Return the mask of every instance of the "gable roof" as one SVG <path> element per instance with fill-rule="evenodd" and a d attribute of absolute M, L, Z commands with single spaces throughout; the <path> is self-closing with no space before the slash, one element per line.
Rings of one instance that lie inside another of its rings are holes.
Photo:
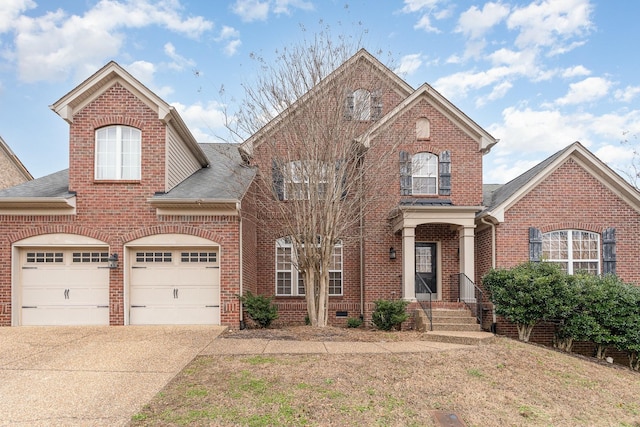
<path fill-rule="evenodd" d="M 575 161 L 602 184 L 632 207 L 636 211 L 640 212 L 640 193 L 628 182 L 587 149 L 579 142 L 575 142 L 552 155 L 524 173 L 503 185 L 488 184 L 483 186 L 483 204 L 487 207 L 477 216 L 482 217 L 490 216 L 503 223 L 505 212 L 569 159 L 573 159 Z"/>
<path fill-rule="evenodd" d="M 495 138 L 486 131 L 426 82 L 416 90 L 393 109 L 369 128 L 358 139 L 365 147 L 369 147 L 369 142 L 379 131 L 393 122 L 400 114 L 409 109 L 421 99 L 425 99 L 442 114 L 454 123 L 478 143 L 479 149 L 483 154 L 487 154 L 490 150 L 499 140 Z"/>
<path fill-rule="evenodd" d="M 130 74 L 114 61 L 112 60 L 49 107 L 66 121 L 72 123 L 75 114 L 115 84 L 119 83 L 143 102 L 150 108 L 158 114 L 158 119 L 167 124 L 171 122 L 181 138 L 189 149 L 195 156 L 202 166 L 206 166 L 208 159 L 176 110 Z"/>
<path fill-rule="evenodd" d="M 240 144 L 240 150 L 243 155 L 251 156 L 254 149 L 261 139 L 272 130 L 285 118 L 295 110 L 298 105 L 305 102 L 328 86 L 330 82 L 337 78 L 360 61 L 365 61 L 377 71 L 387 77 L 390 81 L 394 83 L 397 92 L 406 97 L 413 92 L 413 88 L 366 50 L 362 48 L 305 94 L 297 100 L 288 108 L 279 114 L 246 140 Z"/>
<path fill-rule="evenodd" d="M 24 179 L 26 181 L 32 180 L 33 177 L 23 164 L 6 143 L 0 135 L 0 151 L 4 152 L 6 158 L 11 162 L 12 162 L 17 170 Z"/>

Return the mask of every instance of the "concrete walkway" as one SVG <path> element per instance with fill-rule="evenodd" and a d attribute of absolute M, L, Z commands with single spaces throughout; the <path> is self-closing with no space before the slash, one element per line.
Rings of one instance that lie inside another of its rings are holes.
<path fill-rule="evenodd" d="M 0 426 L 123 426 L 178 373 L 215 339 L 226 328 L 206 326 L 117 326 L 109 327 L 0 327 Z"/>
<path fill-rule="evenodd" d="M 427 341 L 368 342 L 339 342 L 329 341 L 325 342 L 252 339 L 225 339 L 214 340 L 200 353 L 204 355 L 239 355 L 262 354 L 320 354 L 324 353 L 333 354 L 378 353 L 398 353 L 431 352 L 459 349 L 473 349 L 473 345 Z"/>

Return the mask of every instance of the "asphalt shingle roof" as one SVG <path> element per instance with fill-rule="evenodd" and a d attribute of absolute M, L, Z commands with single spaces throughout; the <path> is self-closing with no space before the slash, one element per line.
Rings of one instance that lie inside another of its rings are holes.
<path fill-rule="evenodd" d="M 208 143 L 200 145 L 210 162 L 210 167 L 200 169 L 168 192 L 154 195 L 153 199 L 171 201 L 172 199 L 235 200 L 241 199 L 255 175 L 255 169 L 243 165 L 236 144 L 225 144 Z M 0 201 L 4 198 L 68 198 L 75 195 L 68 190 L 69 184 L 69 170 L 67 169 L 5 189 L 0 191 Z"/>

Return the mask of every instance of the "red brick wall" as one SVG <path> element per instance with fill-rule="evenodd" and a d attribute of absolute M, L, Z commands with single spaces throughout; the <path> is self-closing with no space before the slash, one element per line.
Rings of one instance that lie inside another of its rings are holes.
<path fill-rule="evenodd" d="M 221 216 L 158 216 L 147 200 L 164 188 L 165 160 L 165 126 L 157 119 L 157 114 L 120 85 L 116 84 L 76 114 L 70 128 L 70 151 L 69 190 L 77 193 L 77 216 L 4 216 L 0 224 L 0 325 L 11 325 L 11 245 L 17 241 L 28 237 L 52 233 L 70 233 L 96 238 L 109 244 L 111 252 L 118 253 L 122 260 L 124 244 L 137 238 L 164 233 L 180 233 L 206 238 L 221 244 L 220 268 L 221 276 L 221 322 L 226 325 L 237 325 L 239 320 L 239 305 L 236 295 L 239 291 L 240 276 L 239 221 L 237 217 Z M 140 182 L 94 182 L 94 141 L 96 128 L 114 124 L 122 124 L 139 128 L 142 132 L 142 175 Z M 110 272 L 110 323 L 114 325 L 124 324 L 124 295 L 123 270 L 122 266 Z"/>
<path fill-rule="evenodd" d="M 608 227 L 616 227 L 616 239 L 617 275 L 626 282 L 640 283 L 640 271 L 637 267 L 640 253 L 640 215 L 627 204 L 574 161 L 570 159 L 505 213 L 505 221 L 497 226 L 497 266 L 505 269 L 529 260 L 529 227 L 539 228 L 543 233 L 556 230 L 569 229 L 579 229 L 601 234 Z"/>

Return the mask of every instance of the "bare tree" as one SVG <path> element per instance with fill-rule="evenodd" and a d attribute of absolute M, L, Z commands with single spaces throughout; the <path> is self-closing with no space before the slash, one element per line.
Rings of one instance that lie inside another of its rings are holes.
<path fill-rule="evenodd" d="M 624 146 L 630 147 L 632 151 L 632 155 L 628 169 L 623 172 L 627 177 L 630 182 L 636 189 L 640 190 L 640 153 L 638 145 L 638 134 L 630 134 L 629 130 L 622 133 L 624 138 L 621 142 Z"/>
<path fill-rule="evenodd" d="M 376 178 L 394 173 L 383 158 L 394 153 L 394 137 L 367 138 L 367 131 L 382 114 L 381 98 L 383 80 L 370 77 L 373 69 L 380 70 L 369 61 L 358 59 L 359 41 L 342 38 L 334 40 L 324 32 L 309 41 L 305 40 L 278 53 L 277 59 L 271 64 L 257 57 L 261 68 L 257 83 L 245 85 L 246 98 L 235 118 L 233 131 L 239 134 L 252 135 L 240 146 L 249 164 L 257 166 L 257 220 L 262 232 L 273 231 L 272 239 L 284 238 L 293 250 L 286 261 L 294 264 L 303 280 L 309 319 L 312 326 L 327 326 L 330 277 L 336 244 L 361 241 L 363 232 L 362 221 L 368 206 L 376 205 L 384 193 L 378 187 L 382 181 Z M 376 159 L 368 159 L 366 155 L 375 143 L 385 144 L 384 149 L 376 150 Z"/>

